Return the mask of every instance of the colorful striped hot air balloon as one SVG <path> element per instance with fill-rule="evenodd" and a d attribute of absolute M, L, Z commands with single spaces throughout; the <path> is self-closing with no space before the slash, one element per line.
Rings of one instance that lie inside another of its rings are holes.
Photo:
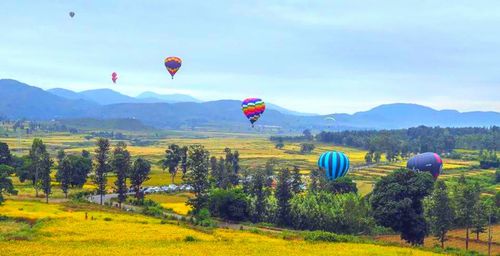
<path fill-rule="evenodd" d="M 182 60 L 180 58 L 176 57 L 167 57 L 164 62 L 166 68 L 171 75 L 171 76 L 173 80 L 174 76 L 176 73 L 180 68 L 182 64 Z"/>
<path fill-rule="evenodd" d="M 442 160 L 438 154 L 431 152 L 427 152 L 420 154 L 416 155 L 409 159 L 407 163 L 407 168 L 414 171 L 427 172 L 431 173 L 436 180 L 441 173 L 443 164 Z"/>
<path fill-rule="evenodd" d="M 257 121 L 264 112 L 266 107 L 264 102 L 261 99 L 257 98 L 248 98 L 242 101 L 242 110 L 244 114 L 249 120 L 251 123 L 253 128 L 255 122 Z"/>
<path fill-rule="evenodd" d="M 340 152 L 330 151 L 332 152 L 326 152 L 321 155 L 318 161 L 318 167 L 323 170 L 324 170 L 326 175 L 327 179 L 331 180 L 335 180 L 346 175 L 349 171 L 350 163 L 348 157 L 344 153 Z"/>

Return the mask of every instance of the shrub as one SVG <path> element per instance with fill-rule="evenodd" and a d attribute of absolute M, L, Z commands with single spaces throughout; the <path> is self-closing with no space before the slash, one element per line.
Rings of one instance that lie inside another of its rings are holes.
<path fill-rule="evenodd" d="M 185 237 L 184 240 L 186 242 L 194 242 L 199 240 L 195 237 L 190 235 L 189 235 Z"/>
<path fill-rule="evenodd" d="M 210 213 L 214 216 L 229 220 L 241 221 L 248 218 L 249 204 L 247 197 L 243 190 L 239 188 L 227 189 L 229 190 L 216 189 L 211 191 L 209 201 L 209 207 Z"/>
<path fill-rule="evenodd" d="M 199 211 L 199 212 L 195 217 L 195 224 L 200 226 L 207 227 L 215 227 L 216 225 L 216 224 L 212 219 L 210 216 L 210 213 L 208 209 L 204 208 Z"/>
<path fill-rule="evenodd" d="M 291 222 L 293 227 L 297 229 L 310 230 L 321 230 L 349 234 L 354 234 L 363 233 L 367 234 L 371 233 L 371 229 L 375 226 L 373 218 L 370 216 L 368 203 L 355 194 L 351 193 L 347 194 L 333 194 L 322 191 L 315 194 L 311 193 L 296 196 L 290 201 L 291 205 Z"/>
<path fill-rule="evenodd" d="M 311 242 L 343 242 L 358 243 L 363 242 L 361 241 L 363 240 L 358 237 L 349 235 L 341 235 L 329 232 L 321 231 L 311 231 L 304 234 L 304 240 Z"/>
<path fill-rule="evenodd" d="M 74 201 L 78 202 L 82 202 L 84 201 L 86 202 L 88 197 L 92 195 L 92 192 L 90 191 L 82 191 L 72 194 L 70 194 L 70 198 Z"/>
<path fill-rule="evenodd" d="M 102 220 L 107 221 L 112 221 L 112 218 L 108 217 L 106 217 Z"/>

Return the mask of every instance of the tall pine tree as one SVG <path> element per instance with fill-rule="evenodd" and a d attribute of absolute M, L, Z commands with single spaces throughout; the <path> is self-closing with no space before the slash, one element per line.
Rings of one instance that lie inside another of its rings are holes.
<path fill-rule="evenodd" d="M 110 169 L 109 163 L 109 159 L 110 145 L 109 140 L 104 138 L 99 138 L 96 144 L 97 148 L 95 150 L 95 158 L 94 179 L 94 183 L 97 187 L 97 191 L 100 196 L 100 204 L 103 205 L 103 198 L 106 192 L 107 176 L 106 176 Z"/>
<path fill-rule="evenodd" d="M 135 197 L 139 200 L 143 200 L 144 195 L 141 191 L 142 183 L 148 180 L 149 180 L 149 174 L 151 170 L 151 165 L 148 161 L 144 159 L 139 157 L 134 162 L 131 173 L 130 178 L 131 186 L 135 192 Z"/>
<path fill-rule="evenodd" d="M 429 198 L 428 203 L 426 209 L 426 216 L 428 220 L 430 227 L 431 232 L 441 244 L 441 247 L 444 248 L 444 243 L 447 239 L 446 238 L 447 233 L 453 226 L 454 214 L 454 210 L 452 206 L 452 203 L 449 197 L 447 187 L 444 181 L 438 180 L 435 184 L 433 192 Z"/>
<path fill-rule="evenodd" d="M 184 179 L 187 184 L 193 187 L 194 197 L 188 200 L 188 205 L 191 205 L 193 208 L 193 214 L 198 214 L 202 209 L 207 207 L 208 201 L 208 192 L 210 187 L 209 178 L 209 152 L 201 145 L 193 145 L 188 148 L 188 158 L 187 163 L 188 167 L 188 171 Z"/>
<path fill-rule="evenodd" d="M 290 211 L 291 207 L 290 204 L 290 200 L 293 196 L 292 185 L 290 171 L 287 169 L 283 169 L 278 175 L 277 187 L 276 188 L 275 196 L 277 200 L 277 221 L 279 225 L 286 226 L 290 225 Z"/>
<path fill-rule="evenodd" d="M 126 148 L 128 146 L 123 142 L 119 142 L 116 146 L 113 151 L 113 155 L 111 163 L 111 166 L 116 175 L 115 186 L 115 190 L 118 195 L 118 199 L 119 207 L 121 208 L 122 203 L 126 200 L 127 188 L 126 182 L 127 176 L 130 170 L 130 154 Z"/>

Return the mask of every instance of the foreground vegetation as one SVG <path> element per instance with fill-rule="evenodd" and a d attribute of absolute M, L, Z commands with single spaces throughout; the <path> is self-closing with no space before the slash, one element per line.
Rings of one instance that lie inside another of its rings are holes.
<path fill-rule="evenodd" d="M 55 204 L 45 204 L 29 201 L 8 201 L 5 205 L 1 206 L 2 214 L 19 221 L 0 221 L 0 246 L 2 255 L 149 255 L 207 255 L 207 251 L 214 255 L 330 255 L 334 252 L 338 255 L 435 255 L 435 253 L 406 248 L 373 244 L 365 244 L 318 242 L 306 242 L 299 236 L 290 237 L 256 232 L 224 229 L 197 230 L 185 224 L 178 225 L 176 221 L 162 222 L 161 220 L 137 214 L 125 213 L 115 209 L 96 207 L 91 205 Z M 26 223 L 36 223 L 33 228 L 25 229 Z M 85 220 L 85 211 L 89 217 Z"/>

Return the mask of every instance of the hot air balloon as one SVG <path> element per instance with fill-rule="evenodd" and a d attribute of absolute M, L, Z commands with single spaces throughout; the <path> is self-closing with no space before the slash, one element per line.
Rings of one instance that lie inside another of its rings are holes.
<path fill-rule="evenodd" d="M 69 11 L 69 15 L 72 19 L 75 15 L 75 12 L 71 11 L 70 13 Z"/>
<path fill-rule="evenodd" d="M 171 76 L 173 80 L 174 76 L 181 66 L 182 65 L 182 61 L 180 58 L 176 57 L 167 57 L 164 62 L 166 68 L 171 75 Z"/>
<path fill-rule="evenodd" d="M 251 123 L 253 128 L 255 122 L 257 121 L 264 112 L 266 107 L 264 102 L 261 99 L 257 98 L 248 98 L 242 101 L 242 110 L 244 114 L 249 120 Z"/>
<path fill-rule="evenodd" d="M 116 81 L 118 78 L 117 74 L 118 73 L 114 72 L 112 74 L 112 79 L 113 83 L 116 83 Z"/>
<path fill-rule="evenodd" d="M 407 168 L 414 171 L 427 172 L 431 173 L 434 178 L 437 179 L 441 172 L 443 164 L 442 160 L 438 154 L 431 152 L 427 152 L 420 154 L 416 155 L 409 159 L 407 163 Z"/>
<path fill-rule="evenodd" d="M 326 152 L 322 154 L 318 160 L 318 167 L 325 171 L 326 176 L 328 180 L 335 180 L 346 175 L 349 171 L 350 163 L 348 158 L 343 152 L 329 151 L 331 152 Z"/>

